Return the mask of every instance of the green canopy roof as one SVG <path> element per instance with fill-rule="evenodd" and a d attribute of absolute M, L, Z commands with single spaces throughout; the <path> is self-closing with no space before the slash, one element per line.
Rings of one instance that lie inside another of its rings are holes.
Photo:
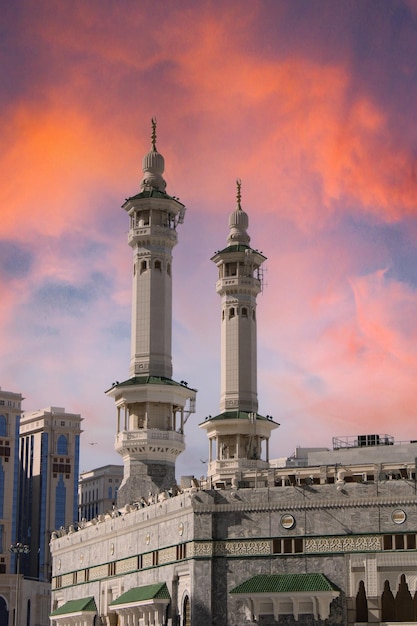
<path fill-rule="evenodd" d="M 152 384 L 163 385 L 170 385 L 179 387 L 183 387 L 195 391 L 195 389 L 189 388 L 187 384 L 177 382 L 172 379 L 165 377 L 154 376 L 146 375 L 141 376 L 136 376 L 122 382 L 116 382 L 112 387 L 112 389 L 116 387 L 126 387 L 131 386 Z"/>
<path fill-rule="evenodd" d="M 52 617 L 68 614 L 75 613 L 88 612 L 92 612 L 97 613 L 97 609 L 94 597 L 88 597 L 79 599 L 67 601 L 67 602 L 53 611 L 50 615 Z"/>
<path fill-rule="evenodd" d="M 236 419 L 245 420 L 250 420 L 253 413 L 246 411 L 233 410 L 231 411 L 226 411 L 220 414 L 213 416 L 208 416 L 205 421 L 215 421 Z M 256 420 L 274 421 L 272 417 L 266 417 L 256 413 Z"/>
<path fill-rule="evenodd" d="M 154 599 L 171 600 L 170 595 L 166 583 L 156 583 L 154 584 L 133 588 L 124 593 L 118 598 L 111 602 L 108 606 L 115 606 L 123 604 L 136 603 Z"/>
<path fill-rule="evenodd" d="M 174 200 L 183 206 L 184 206 L 178 199 L 171 196 L 166 193 L 166 192 L 155 189 L 145 190 L 131 197 L 127 198 L 122 206 L 124 209 L 125 204 L 131 200 L 135 200 L 140 199 L 153 197 Z"/>
<path fill-rule="evenodd" d="M 229 592 L 234 594 L 273 593 L 309 592 L 332 591 L 340 591 L 338 587 L 329 581 L 325 575 L 320 573 L 312 573 L 308 574 L 288 574 L 266 575 L 258 575 L 249 579 L 236 587 Z"/>

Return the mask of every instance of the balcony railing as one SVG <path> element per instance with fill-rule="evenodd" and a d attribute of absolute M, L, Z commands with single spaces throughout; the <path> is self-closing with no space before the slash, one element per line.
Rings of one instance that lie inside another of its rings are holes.
<path fill-rule="evenodd" d="M 156 429 L 141 429 L 136 431 L 121 431 L 116 436 L 116 442 L 119 443 L 123 441 L 137 442 L 153 440 L 160 440 L 176 442 L 184 442 L 184 435 L 175 431 L 164 431 Z"/>

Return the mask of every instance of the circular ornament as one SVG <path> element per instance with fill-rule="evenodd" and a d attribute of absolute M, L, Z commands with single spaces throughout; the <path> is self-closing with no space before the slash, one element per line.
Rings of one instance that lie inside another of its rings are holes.
<path fill-rule="evenodd" d="M 285 529 L 290 529 L 294 527 L 295 525 L 295 518 L 290 514 L 285 514 L 281 516 L 281 526 Z"/>
<path fill-rule="evenodd" d="M 392 512 L 391 518 L 394 523 L 399 525 L 404 523 L 406 519 L 406 514 L 403 510 L 399 509 L 396 510 Z"/>

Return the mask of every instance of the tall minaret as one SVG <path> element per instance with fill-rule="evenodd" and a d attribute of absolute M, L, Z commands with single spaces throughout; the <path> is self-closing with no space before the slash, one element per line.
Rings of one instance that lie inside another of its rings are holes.
<path fill-rule="evenodd" d="M 166 193 L 166 183 L 162 175 L 164 171 L 164 158 L 156 149 L 156 121 L 152 119 L 152 148 L 142 161 L 143 174 L 140 193 L 127 199 L 123 205 L 130 218 L 128 241 L 133 251 L 132 316 L 130 378 L 124 382 L 115 384 L 105 393 L 115 399 L 117 410 L 117 431 L 115 449 L 122 455 L 124 463 L 124 477 L 118 493 L 118 507 L 131 503 L 158 491 L 168 489 L 175 484 L 175 460 L 185 447 L 183 429 L 188 416 L 194 409 L 196 392 L 183 382 L 179 383 L 172 380 L 171 336 L 172 332 L 172 250 L 177 242 L 177 226 L 184 221 L 185 206 L 175 198 Z"/>
<path fill-rule="evenodd" d="M 248 217 L 241 207 L 241 182 L 237 180 L 237 207 L 230 215 L 227 247 L 215 254 L 212 259 L 218 268 L 217 292 L 221 297 L 221 381 L 220 414 L 206 419 L 200 426 L 207 431 L 209 442 L 209 460 L 208 475 L 214 483 L 218 481 L 229 483 L 233 480 L 242 480 L 244 472 L 267 468 L 269 460 L 269 438 L 272 430 L 278 426 L 269 416 L 265 417 L 258 414 L 257 382 L 257 344 L 256 299 L 262 287 L 262 265 L 266 258 L 263 254 L 249 247 L 250 238 L 247 232 Z"/>

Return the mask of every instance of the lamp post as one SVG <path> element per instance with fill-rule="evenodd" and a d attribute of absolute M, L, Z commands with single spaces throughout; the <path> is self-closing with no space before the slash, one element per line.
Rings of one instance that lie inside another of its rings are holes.
<path fill-rule="evenodd" d="M 10 552 L 16 555 L 17 561 L 17 566 L 16 571 L 17 575 L 16 590 L 16 602 L 14 614 L 14 620 L 13 622 L 14 626 L 19 626 L 18 616 L 19 608 L 19 590 L 20 568 L 20 559 L 23 554 L 28 554 L 30 551 L 29 546 L 22 543 L 18 542 L 11 545 L 9 549 Z"/>

